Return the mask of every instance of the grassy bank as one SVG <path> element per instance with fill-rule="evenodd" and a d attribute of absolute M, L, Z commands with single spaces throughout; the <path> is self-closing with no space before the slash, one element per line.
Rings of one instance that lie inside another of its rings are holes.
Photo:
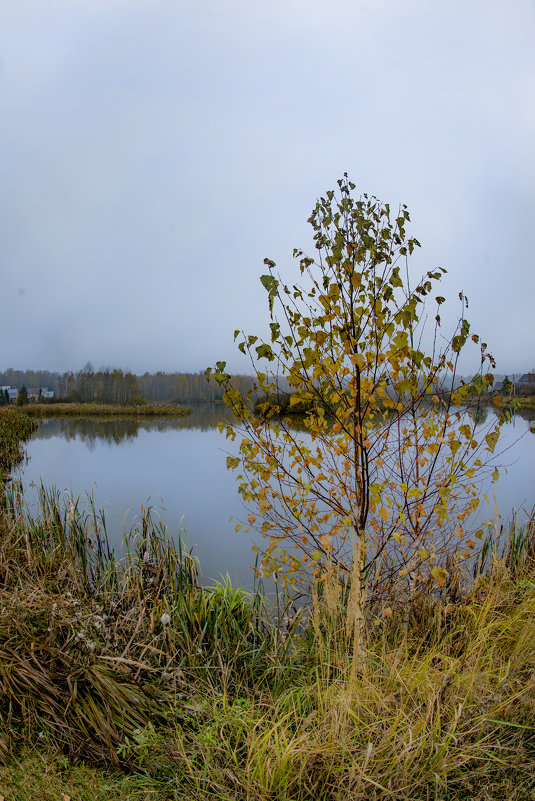
<path fill-rule="evenodd" d="M 350 676 L 351 641 L 346 636 L 346 610 L 331 586 L 308 621 L 269 620 L 263 599 L 227 584 L 205 589 L 198 585 L 196 564 L 191 556 L 169 543 L 146 512 L 128 538 L 128 557 L 118 564 L 110 553 L 98 511 L 42 490 L 40 515 L 32 519 L 24 510 L 24 501 L 13 488 L 4 494 L 0 522 L 0 710 L 0 789 L 5 798 L 55 798 L 57 792 L 85 798 L 222 799 L 528 799 L 535 790 L 535 682 L 533 675 L 535 631 L 535 522 L 513 531 L 503 552 L 489 542 L 479 576 L 462 598 L 424 594 L 370 615 L 363 669 L 354 681 Z M 44 758 L 47 770 L 38 775 Z"/>
<path fill-rule="evenodd" d="M 95 403 L 49 403 L 43 404 L 35 403 L 20 408 L 20 412 L 29 417 L 40 419 L 54 417 L 79 416 L 94 416 L 98 417 L 109 416 L 123 417 L 128 416 L 144 416 L 148 417 L 159 416 L 184 417 L 190 414 L 191 410 L 187 407 L 172 405 L 156 405 L 152 404 L 134 405 L 101 404 Z"/>
<path fill-rule="evenodd" d="M 104 517 L 93 505 L 41 488 L 39 512 L 30 515 L 18 487 L 9 484 L 0 493 L 0 795 L 8 801 L 49 801 L 68 797 L 75 801 L 206 799 L 277 801 L 410 799 L 414 801 L 487 801 L 507 798 L 522 801 L 535 797 L 535 517 L 522 527 L 515 522 L 502 542 L 487 540 L 470 583 L 450 582 L 439 594 L 430 588 L 409 597 L 392 583 L 384 600 L 369 609 L 366 639 L 357 675 L 351 672 L 352 648 L 345 597 L 335 583 L 327 584 L 311 606 L 299 610 L 282 600 L 272 609 L 260 593 L 249 594 L 227 582 L 208 588 L 199 584 L 197 563 L 144 509 L 126 538 L 126 557 L 118 562 L 108 545 Z M 15 438 L 22 415 L 9 415 Z"/>

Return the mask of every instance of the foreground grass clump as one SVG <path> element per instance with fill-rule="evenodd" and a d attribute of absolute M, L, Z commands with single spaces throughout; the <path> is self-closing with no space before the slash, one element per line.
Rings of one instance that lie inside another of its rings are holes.
<path fill-rule="evenodd" d="M 535 792 L 535 520 L 513 533 L 504 552 L 489 542 L 476 579 L 463 595 L 424 593 L 395 604 L 395 586 L 387 603 L 370 610 L 361 672 L 352 680 L 344 598 L 333 581 L 316 600 L 312 613 L 270 623 L 262 599 L 224 582 L 210 589 L 199 586 L 195 559 L 172 545 L 146 512 L 128 537 L 127 557 L 119 564 L 108 548 L 103 519 L 95 509 L 83 510 L 81 502 L 42 489 L 40 514 L 32 519 L 24 509 L 24 500 L 14 487 L 3 494 L 0 522 L 0 759 L 0 795 L 16 799 L 70 796 L 92 799 L 332 799 L 529 799 Z"/>
<path fill-rule="evenodd" d="M 75 499 L 63 501 L 58 493 L 41 490 L 41 513 L 36 519 L 24 514 L 24 500 L 14 487 L 4 493 L 0 555 L 0 694 L 8 720 L 14 722 L 7 733 L 16 737 L 15 730 L 41 731 L 45 740 L 58 748 L 119 764 L 118 750 L 125 738 L 150 721 L 160 721 L 166 716 L 170 692 L 175 693 L 184 670 L 193 670 L 187 678 L 202 678 L 220 688 L 221 668 L 247 670 L 251 650 L 258 651 L 253 610 L 244 591 L 221 587 L 203 590 L 198 587 L 195 560 L 167 540 L 163 531 L 146 511 L 127 538 L 128 557 L 118 564 L 108 546 L 104 520 L 93 507 L 84 513 Z"/>
<path fill-rule="evenodd" d="M 192 411 L 187 407 L 167 404 L 158 405 L 154 404 L 132 405 L 107 404 L 95 403 L 36 403 L 21 408 L 21 412 L 26 416 L 39 419 L 53 417 L 78 416 L 144 416 L 148 417 L 161 416 L 181 417 L 189 415 Z"/>

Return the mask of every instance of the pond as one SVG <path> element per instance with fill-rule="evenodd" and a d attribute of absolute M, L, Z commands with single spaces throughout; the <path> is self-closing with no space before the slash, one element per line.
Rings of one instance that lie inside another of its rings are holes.
<path fill-rule="evenodd" d="M 142 505 L 151 506 L 172 535 L 177 535 L 181 526 L 188 543 L 199 556 L 204 580 L 218 579 L 227 574 L 249 588 L 253 582 L 250 567 L 254 560 L 251 535 L 234 531 L 235 522 L 247 516 L 237 491 L 235 476 L 226 469 L 226 455 L 231 445 L 218 433 L 217 422 L 227 414 L 223 406 L 204 404 L 193 409 L 193 413 L 187 418 L 100 418 L 68 418 L 43 420 L 27 446 L 28 460 L 18 471 L 30 509 L 35 512 L 38 487 L 42 479 L 45 485 L 75 496 L 92 493 L 97 507 L 105 509 L 111 545 L 120 553 L 124 527 L 130 528 Z M 535 437 L 529 433 L 529 415 L 516 415 L 513 422 L 504 427 L 500 447 L 504 452 L 499 461 L 508 468 L 496 486 L 481 488 L 489 494 L 491 503 L 483 512 L 486 519 L 493 516 L 494 492 L 500 513 L 505 521 L 510 518 L 513 509 L 531 510 L 535 502 Z"/>

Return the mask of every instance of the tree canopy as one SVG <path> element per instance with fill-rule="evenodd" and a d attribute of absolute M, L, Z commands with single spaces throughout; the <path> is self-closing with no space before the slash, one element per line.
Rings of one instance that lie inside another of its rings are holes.
<path fill-rule="evenodd" d="M 393 574 L 415 583 L 447 580 L 444 555 L 454 550 L 462 556 L 470 555 L 482 530 L 473 531 L 469 522 L 480 501 L 476 480 L 492 459 L 504 414 L 491 415 L 489 424 L 480 429 L 468 405 L 493 384 L 494 360 L 466 318 L 467 298 L 460 292 L 458 324 L 449 336 L 442 331 L 440 311 L 445 299 L 434 289 L 446 270 L 431 269 L 412 287 L 407 260 L 420 243 L 406 232 L 411 218 L 405 205 L 394 212 L 388 204 L 366 195 L 354 197 L 355 186 L 346 176 L 317 202 L 309 220 L 314 233 L 315 256 L 294 250 L 299 267 L 299 281 L 286 283 L 270 259 L 261 281 L 266 290 L 270 317 L 268 338 L 235 332 L 239 350 L 250 355 L 256 381 L 246 394 L 233 387 L 224 362 L 217 362 L 213 376 L 225 388 L 224 398 L 235 414 L 236 423 L 220 427 L 237 444 L 237 453 L 227 456 L 227 467 L 237 471 L 239 493 L 252 508 L 247 521 L 267 538 L 260 565 L 266 574 L 277 573 L 285 583 L 294 584 L 304 575 L 322 580 L 333 568 L 351 576 L 358 609 L 362 610 L 363 588 L 378 592 L 382 581 Z M 475 347 L 478 366 L 474 381 L 456 386 L 460 354 L 469 346 Z M 306 410 L 298 425 L 282 413 L 285 408 Z M 432 306 L 432 330 L 424 331 L 430 302 Z M 292 388 L 283 403 L 282 381 Z M 498 471 L 491 465 L 494 480 Z"/>

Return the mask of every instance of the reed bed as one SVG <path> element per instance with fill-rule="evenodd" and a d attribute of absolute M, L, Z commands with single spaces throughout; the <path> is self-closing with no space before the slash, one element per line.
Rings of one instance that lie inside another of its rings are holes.
<path fill-rule="evenodd" d="M 28 417 L 38 419 L 72 416 L 79 417 L 105 417 L 114 416 L 121 417 L 130 416 L 159 417 L 163 416 L 174 417 L 181 417 L 188 416 L 192 410 L 184 406 L 165 404 L 160 405 L 154 404 L 128 405 L 92 403 L 60 403 L 36 403 L 21 407 L 20 412 Z"/>

